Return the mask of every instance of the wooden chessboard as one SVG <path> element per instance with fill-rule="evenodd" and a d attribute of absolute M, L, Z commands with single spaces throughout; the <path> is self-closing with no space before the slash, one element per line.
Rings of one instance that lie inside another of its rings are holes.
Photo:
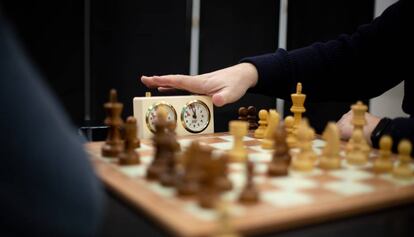
<path fill-rule="evenodd" d="M 229 165 L 229 177 L 235 188 L 231 191 L 224 194 L 223 198 L 230 203 L 231 222 L 237 231 L 243 234 L 251 235 L 270 232 L 274 232 L 349 216 L 407 203 L 414 201 L 414 179 L 404 181 L 395 179 L 389 174 L 377 175 L 371 171 L 372 162 L 378 152 L 373 150 L 369 163 L 361 167 L 350 166 L 343 159 L 343 167 L 339 170 L 325 171 L 318 168 L 308 173 L 302 173 L 291 171 L 288 176 L 272 178 L 266 175 L 267 164 L 272 158 L 272 150 L 263 150 L 260 146 L 260 140 L 249 136 L 244 137 L 244 143 L 247 147 L 249 159 L 255 163 L 255 175 L 254 180 L 260 190 L 261 203 L 249 206 L 241 205 L 236 201 L 245 181 L 245 165 L 237 163 Z M 90 155 L 97 173 L 106 186 L 133 206 L 137 208 L 175 235 L 184 236 L 206 236 L 211 235 L 217 230 L 216 211 L 203 209 L 198 206 L 195 200 L 176 197 L 174 189 L 165 187 L 153 182 L 148 182 L 145 178 L 146 168 L 152 160 L 153 150 L 150 140 L 141 140 L 141 146 L 138 150 L 141 157 L 141 164 L 132 166 L 119 166 L 115 160 L 101 157 L 100 152 L 101 142 L 94 142 L 86 144 L 86 150 Z M 195 139 L 214 148 L 219 152 L 230 149 L 234 139 L 226 132 L 193 136 L 179 137 L 178 140 L 183 150 Z M 320 153 L 325 143 L 317 138 L 313 143 L 314 152 Z"/>

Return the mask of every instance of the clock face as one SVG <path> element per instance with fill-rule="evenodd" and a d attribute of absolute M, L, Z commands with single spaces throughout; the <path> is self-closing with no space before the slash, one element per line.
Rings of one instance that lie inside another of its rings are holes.
<path fill-rule="evenodd" d="M 164 107 L 167 112 L 167 121 L 171 121 L 175 123 L 176 125 L 177 119 L 177 115 L 175 110 L 173 106 L 165 102 L 159 102 L 148 108 L 146 115 L 146 123 L 148 128 L 151 132 L 155 133 L 155 123 L 157 119 L 157 109 L 161 107 Z"/>
<path fill-rule="evenodd" d="M 195 100 L 188 103 L 184 106 L 182 110 L 181 117 L 182 124 L 187 131 L 194 133 L 199 133 L 206 129 L 210 122 L 210 111 L 207 105 L 203 102 L 199 100 Z"/>

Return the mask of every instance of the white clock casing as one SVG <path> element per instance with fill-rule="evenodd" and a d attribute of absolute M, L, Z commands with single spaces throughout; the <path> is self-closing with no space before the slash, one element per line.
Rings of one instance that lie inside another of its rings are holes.
<path fill-rule="evenodd" d="M 186 96 L 161 96 L 139 97 L 135 97 L 133 100 L 133 108 L 134 116 L 137 120 L 138 129 L 137 133 L 139 138 L 151 138 L 153 134 L 147 126 L 146 117 L 148 110 L 153 106 L 160 103 L 164 103 L 170 105 L 174 108 L 177 113 L 177 125 L 176 132 L 178 136 L 186 135 L 205 134 L 214 133 L 214 116 L 213 105 L 211 99 L 212 98 L 208 96 L 192 95 Z M 180 115 L 184 107 L 190 102 L 194 101 L 197 100 L 201 101 L 207 106 L 210 113 L 210 120 L 206 128 L 202 131 L 198 133 L 190 132 L 183 126 L 183 122 Z"/>

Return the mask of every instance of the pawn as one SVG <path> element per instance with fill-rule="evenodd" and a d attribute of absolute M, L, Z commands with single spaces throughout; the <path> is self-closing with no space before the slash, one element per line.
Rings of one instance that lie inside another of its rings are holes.
<path fill-rule="evenodd" d="M 311 171 L 314 167 L 314 160 L 316 159 L 316 155 L 313 150 L 312 143 L 314 135 L 314 131 L 310 128 L 308 123 L 306 119 L 303 119 L 297 129 L 297 133 L 298 145 L 300 150 L 296 157 L 292 161 L 292 165 L 291 165 L 294 170 L 308 172 L 306 171 Z"/>
<path fill-rule="evenodd" d="M 413 176 L 413 171 L 410 166 L 411 162 L 412 159 L 410 155 L 412 150 L 412 145 L 410 144 L 412 143 L 407 140 L 403 140 L 399 143 L 398 147 L 399 157 L 399 161 L 398 165 L 394 168 L 393 172 L 393 176 L 396 178 L 401 179 L 411 179 Z"/>
<path fill-rule="evenodd" d="M 392 139 L 389 135 L 385 135 L 380 138 L 379 147 L 379 157 L 375 160 L 373 168 L 374 172 L 379 173 L 385 173 L 390 172 L 393 168 L 393 164 L 391 160 L 391 156 L 392 152 L 391 153 L 392 143 Z"/>
<path fill-rule="evenodd" d="M 104 104 L 104 108 L 107 115 L 104 122 L 108 127 L 108 135 L 104 145 L 102 146 L 101 151 L 102 156 L 107 157 L 117 157 L 123 149 L 120 130 L 121 126 L 122 128 L 123 122 L 121 116 L 122 111 L 123 107 L 123 104 L 117 101 L 117 91 L 111 88 L 109 96 L 109 102 Z"/>
<path fill-rule="evenodd" d="M 130 120 L 130 123 L 132 123 L 135 125 L 131 125 L 131 129 L 134 131 L 131 131 L 131 137 L 134 149 L 135 148 L 140 148 L 140 141 L 138 137 L 137 136 L 137 122 L 135 118 L 131 116 L 127 118 L 127 120 L 131 118 L 130 117 L 134 119 Z M 126 131 L 124 132 L 128 133 Z M 125 135 L 128 136 L 127 134 Z M 124 129 L 126 130 L 126 128 Z"/>
<path fill-rule="evenodd" d="M 136 137 L 136 120 L 134 117 L 130 116 L 129 118 L 128 116 L 125 126 L 125 132 L 126 138 L 124 144 L 124 150 L 120 153 L 119 158 L 119 164 L 122 165 L 130 165 L 139 164 L 140 162 L 139 155 L 135 150 L 137 138 Z"/>
<path fill-rule="evenodd" d="M 247 117 L 248 115 L 248 109 L 245 107 L 240 107 L 238 111 L 238 116 L 239 114 L 238 120 L 244 121 L 248 121 Z"/>
<path fill-rule="evenodd" d="M 229 160 L 229 156 L 226 154 L 222 154 L 218 160 L 217 158 L 217 164 L 218 172 L 219 174 L 217 178 L 216 183 L 217 186 L 220 191 L 230 191 L 233 187 L 233 185 L 231 181 L 229 180 L 228 175 L 227 165 Z"/>
<path fill-rule="evenodd" d="M 274 151 L 272 160 L 269 165 L 268 168 L 268 174 L 271 176 L 284 176 L 288 174 L 288 168 L 290 164 L 291 158 L 288 145 L 286 141 L 286 132 L 283 126 L 278 126 L 278 128 L 275 134 L 274 135 L 274 147 L 275 151 Z"/>
<path fill-rule="evenodd" d="M 260 110 L 259 113 L 259 127 L 255 130 L 254 135 L 254 137 L 260 139 L 264 137 L 264 134 L 267 126 L 267 122 L 268 112 L 265 110 Z"/>
<path fill-rule="evenodd" d="M 286 116 L 285 121 L 284 119 L 284 124 L 287 135 L 286 139 L 288 144 L 289 148 L 295 148 L 297 145 L 297 140 L 294 133 L 294 118 L 291 116 Z"/>
<path fill-rule="evenodd" d="M 256 108 L 254 106 L 250 106 L 246 109 L 248 110 L 247 120 L 249 123 L 249 130 L 253 130 L 258 128 L 256 112 Z"/>
<path fill-rule="evenodd" d="M 326 142 L 326 146 L 324 148 L 322 152 L 322 155 L 320 159 L 320 167 L 323 169 L 339 169 L 341 166 L 341 161 L 339 153 L 340 151 L 340 139 L 339 130 L 335 123 L 331 122 L 329 122 L 323 134 L 323 138 Z"/>
<path fill-rule="evenodd" d="M 240 195 L 239 200 L 241 203 L 246 204 L 254 204 L 258 202 L 259 200 L 259 193 L 253 181 L 254 171 L 254 165 L 251 161 L 247 162 L 247 177 L 246 184 L 243 190 Z"/>
<path fill-rule="evenodd" d="M 280 117 L 276 110 L 272 109 L 269 112 L 267 119 L 268 126 L 267 127 L 265 131 L 263 140 L 261 142 L 261 147 L 264 149 L 272 149 L 273 147 L 273 138 L 274 132 L 275 132 L 280 120 Z"/>
<path fill-rule="evenodd" d="M 245 162 L 247 159 L 247 151 L 243 143 L 243 138 L 248 132 L 248 123 L 244 121 L 240 121 L 236 120 L 234 121 L 230 121 L 229 124 L 229 129 L 230 133 L 234 138 L 234 142 L 233 147 L 229 152 L 230 161 L 233 162 Z"/>
<path fill-rule="evenodd" d="M 363 135 L 362 130 L 357 129 L 359 130 L 354 130 L 352 136 L 351 135 L 352 142 L 347 143 L 347 152 L 346 157 L 347 161 L 349 164 L 358 165 L 363 165 L 367 163 L 368 161 L 368 156 L 366 152 L 366 144 L 365 144 Z"/>
<path fill-rule="evenodd" d="M 231 224 L 230 220 L 230 216 L 228 208 L 228 203 L 224 201 L 218 201 L 215 206 L 218 216 L 217 226 L 218 226 L 216 233 L 212 236 L 215 237 L 237 237 L 241 236 L 237 234 Z"/>

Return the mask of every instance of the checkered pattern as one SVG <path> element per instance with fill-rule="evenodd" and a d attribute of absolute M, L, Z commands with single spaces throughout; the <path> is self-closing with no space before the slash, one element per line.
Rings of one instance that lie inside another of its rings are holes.
<path fill-rule="evenodd" d="M 223 198 L 231 202 L 231 211 L 235 216 L 252 215 L 257 211 L 257 215 L 264 209 L 270 211 L 277 211 L 281 209 L 298 208 L 308 205 L 316 205 L 320 202 L 339 202 L 344 201 L 351 197 L 360 197 L 364 195 L 374 195 L 389 191 L 396 191 L 400 188 L 410 186 L 414 188 L 414 180 L 398 180 L 394 178 L 390 174 L 378 175 L 372 172 L 372 163 L 359 167 L 347 164 L 345 160 L 342 160 L 342 168 L 338 170 L 327 171 L 316 168 L 311 172 L 303 173 L 290 170 L 288 176 L 282 177 L 267 177 L 267 165 L 272 159 L 272 150 L 261 149 L 261 140 L 246 135 L 243 140 L 248 152 L 248 159 L 255 163 L 255 174 L 254 181 L 260 191 L 261 203 L 254 207 L 248 207 L 238 204 L 237 199 L 246 181 L 245 166 L 239 163 L 229 164 L 229 179 L 233 182 L 234 189 L 224 194 Z M 125 166 L 119 166 L 112 160 L 101 158 L 106 162 L 113 162 L 118 170 L 132 179 L 145 180 L 146 169 L 151 162 L 154 151 L 150 141 L 145 140 L 137 151 L 141 154 L 141 165 Z M 178 141 L 184 151 L 194 139 L 205 145 L 211 146 L 215 149 L 214 153 L 221 153 L 232 148 L 233 144 L 233 137 L 226 134 L 211 134 L 209 135 L 180 138 Z M 201 220 L 209 221 L 216 218 L 215 210 L 204 210 L 198 207 L 194 200 L 177 201 L 183 205 L 181 209 Z M 159 184 L 147 182 L 148 188 L 169 201 L 177 200 L 174 189 L 163 187 Z M 313 147 L 316 153 L 320 154 L 325 144 L 323 140 L 316 139 L 313 143 Z"/>

